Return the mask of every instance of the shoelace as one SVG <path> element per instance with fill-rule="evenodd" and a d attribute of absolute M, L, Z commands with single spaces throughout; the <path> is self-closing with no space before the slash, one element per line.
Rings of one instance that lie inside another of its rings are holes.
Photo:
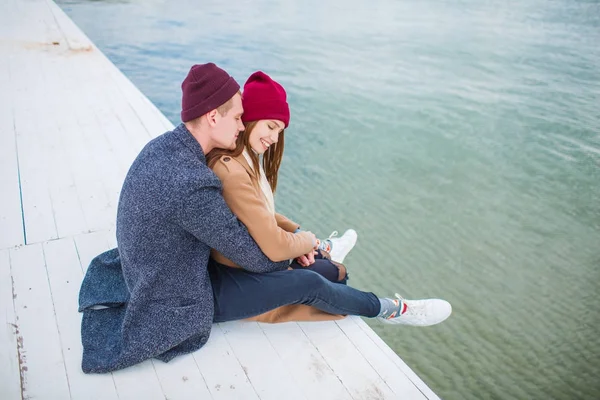
<path fill-rule="evenodd" d="M 426 304 L 424 303 L 417 302 L 410 305 L 407 304 L 407 308 L 405 313 L 400 315 L 409 316 L 413 316 L 417 317 L 421 319 L 425 318 L 427 315 Z M 406 301 L 402 296 L 395 292 L 395 297 L 404 303 Z"/>
<path fill-rule="evenodd" d="M 338 232 L 339 231 L 335 230 L 329 235 L 328 239 L 330 239 L 338 236 Z"/>

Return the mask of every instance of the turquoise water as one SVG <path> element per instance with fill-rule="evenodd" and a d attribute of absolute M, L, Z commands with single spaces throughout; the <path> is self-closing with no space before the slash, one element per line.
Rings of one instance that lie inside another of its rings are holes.
<path fill-rule="evenodd" d="M 230 2 L 179 0 L 133 1 L 58 1 L 61 6 L 122 71 L 175 123 L 179 122 L 180 83 L 192 64 L 213 61 L 227 69 L 241 84 L 253 70 L 264 69 L 287 87 L 293 113 L 277 199 L 278 209 L 320 235 L 352 227 L 359 232 L 359 243 L 346 260 L 353 286 L 387 296 L 400 291 L 406 297 L 443 297 L 454 305 L 454 315 L 442 325 L 420 329 L 370 325 L 444 399 L 600 399 L 600 319 L 597 295 L 600 291 L 600 2 L 591 0 L 455 1 L 450 0 L 362 1 L 254 1 Z"/>

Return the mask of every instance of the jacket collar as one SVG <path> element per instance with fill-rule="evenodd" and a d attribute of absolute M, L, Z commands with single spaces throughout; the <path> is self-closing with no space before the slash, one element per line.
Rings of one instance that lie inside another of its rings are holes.
<path fill-rule="evenodd" d="M 253 168 L 250 164 L 248 160 L 246 158 L 243 153 L 238 156 L 233 158 L 237 161 L 242 165 L 251 176 L 255 174 Z"/>
<path fill-rule="evenodd" d="M 254 176 L 254 171 L 244 156 L 244 154 L 240 154 L 239 156 L 233 157 L 232 158 L 239 163 L 243 165 L 242 166 L 250 176 Z"/>
<path fill-rule="evenodd" d="M 203 150 L 200 144 L 189 131 L 186 127 L 185 124 L 181 123 L 173 130 L 174 135 L 195 155 L 196 155 L 201 162 L 206 165 L 206 158 Z"/>
<path fill-rule="evenodd" d="M 231 158 L 237 162 L 242 165 L 250 177 L 256 176 L 252 169 L 250 165 L 247 161 L 243 154 L 241 154 L 237 156 L 231 156 Z M 257 179 L 251 179 L 252 184 L 255 188 L 260 190 L 260 188 L 259 183 Z"/>

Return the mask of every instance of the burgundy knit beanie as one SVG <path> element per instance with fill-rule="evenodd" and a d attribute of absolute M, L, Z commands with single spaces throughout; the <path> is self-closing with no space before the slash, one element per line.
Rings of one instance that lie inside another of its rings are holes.
<path fill-rule="evenodd" d="M 262 71 L 257 71 L 249 77 L 244 86 L 242 100 L 244 111 L 242 117 L 242 121 L 247 122 L 265 119 L 274 119 L 283 121 L 287 129 L 290 118 L 290 112 L 288 104 L 286 100 L 286 93 L 283 87 Z"/>
<path fill-rule="evenodd" d="M 210 111 L 215 109 L 224 104 L 236 94 L 240 88 L 239 84 L 225 71 L 212 63 L 207 64 L 193 65 L 182 84 L 182 105 L 181 118 L 183 122 L 187 122 L 203 115 Z"/>

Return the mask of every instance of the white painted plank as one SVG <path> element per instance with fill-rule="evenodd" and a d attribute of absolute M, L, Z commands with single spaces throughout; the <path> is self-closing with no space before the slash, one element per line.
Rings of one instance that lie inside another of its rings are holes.
<path fill-rule="evenodd" d="M 116 202 L 118 198 L 119 185 L 122 173 L 115 170 L 111 164 L 113 162 L 109 155 L 103 153 L 101 148 L 95 145 L 96 135 L 98 128 L 93 122 L 93 113 L 81 107 L 84 102 L 80 97 L 89 95 L 86 90 L 82 90 L 77 79 L 71 79 L 76 73 L 72 70 L 80 67 L 80 62 L 61 63 L 61 81 L 65 82 L 62 113 L 59 114 L 59 125 L 63 139 L 63 145 L 67 150 L 71 169 L 88 228 L 92 231 L 107 229 L 114 225 L 116 213 Z M 80 125 L 79 120 L 88 120 L 86 124 Z"/>
<path fill-rule="evenodd" d="M 106 73 L 97 50 L 90 52 L 70 54 L 64 54 L 54 60 L 57 64 L 56 79 L 61 85 L 60 91 L 63 95 L 60 107 L 56 110 L 59 127 L 64 131 L 63 147 L 74 153 L 69 156 L 80 162 L 74 164 L 79 167 L 73 170 L 74 181 L 77 186 L 83 182 L 95 182 L 102 181 L 103 185 L 96 188 L 105 192 L 111 205 L 114 206 L 127 168 L 119 157 L 118 151 L 125 151 L 128 155 L 131 150 L 119 150 L 106 137 L 107 132 L 112 132 L 106 121 L 98 117 L 99 109 L 107 109 L 98 98 L 106 90 L 111 90 L 110 77 Z M 115 116 L 109 115 L 114 120 Z M 125 163 L 130 163 L 128 158 Z"/>
<path fill-rule="evenodd" d="M 140 120 L 146 128 L 150 136 L 154 138 L 168 130 L 173 129 L 173 125 L 158 109 L 146 96 L 139 91 L 135 86 L 114 64 L 110 63 L 111 67 L 111 72 L 114 80 L 117 84 L 123 96 L 131 105 L 137 114 Z"/>
<path fill-rule="evenodd" d="M 15 24 L 19 19 L 14 18 L 9 12 L 4 12 L 0 14 L 0 37 L 5 37 L 16 36 L 14 33 L 16 29 Z M 4 0 L 3 5 L 7 8 L 5 9 L 17 10 L 17 6 L 15 3 L 16 0 Z M 3 46 L 7 46 L 9 45 L 3 42 Z"/>
<path fill-rule="evenodd" d="M 95 123 L 94 116 L 90 117 L 88 112 L 78 108 L 74 111 L 81 127 L 82 139 L 85 142 L 90 154 L 90 162 L 94 164 L 88 167 L 95 168 L 100 171 L 104 189 L 108 202 L 108 206 L 115 214 L 120 192 L 125 175 L 125 171 L 121 169 L 114 152 L 104 138 L 100 136 L 102 128 Z"/>
<path fill-rule="evenodd" d="M 214 324 L 212 330 L 210 337 L 207 343 L 198 351 L 192 354 L 206 382 L 208 388 L 214 400 L 259 399 L 243 368 L 226 339 L 218 324 Z"/>
<path fill-rule="evenodd" d="M 47 181 L 48 156 L 52 149 L 45 148 L 42 141 L 44 129 L 40 125 L 39 118 L 48 99 L 40 92 L 43 87 L 40 71 L 39 58 L 46 56 L 45 52 L 55 37 L 51 22 L 48 22 L 48 12 L 37 3 L 26 3 L 20 2 L 20 9 L 16 15 L 23 15 L 24 23 L 18 24 L 17 29 L 27 41 L 14 44 L 11 58 L 11 76 L 13 91 L 11 99 L 14 105 L 14 120 L 20 153 L 19 158 L 21 177 L 26 230 L 30 228 L 28 242 L 45 240 L 57 237 L 56 226 Z"/>
<path fill-rule="evenodd" d="M 283 323 L 279 324 L 259 324 L 271 344 L 277 352 L 285 367 L 296 379 L 306 398 L 311 399 L 352 399 L 349 393 L 319 352 L 296 323 Z"/>
<path fill-rule="evenodd" d="M 357 318 L 352 320 L 356 325 L 368 335 L 371 339 L 388 357 L 411 381 L 426 397 L 428 399 L 435 400 L 440 399 L 422 380 L 377 334 L 361 319 Z"/>
<path fill-rule="evenodd" d="M 85 109 L 87 116 L 93 119 L 95 135 L 100 136 L 114 155 L 121 175 L 126 172 L 138 151 L 134 142 L 131 138 L 129 133 L 125 132 L 117 113 L 113 108 L 111 92 L 118 93 L 118 88 L 113 84 L 109 69 L 109 62 L 101 56 L 98 50 L 88 53 L 79 55 L 73 59 L 77 64 L 76 75 L 85 70 L 85 77 L 81 76 L 81 80 L 85 80 L 86 90 L 82 93 L 81 100 L 86 104 Z"/>
<path fill-rule="evenodd" d="M 31 171 L 38 177 L 43 177 L 49 193 L 58 237 L 63 237 L 86 232 L 87 228 L 76 190 L 61 141 L 55 119 L 57 104 L 52 102 L 37 107 L 35 118 L 39 121 L 44 121 L 43 127 L 30 134 L 32 138 L 44 153 L 41 160 L 34 165 Z M 38 73 L 42 78 L 41 85 L 36 88 L 34 96 L 41 99 L 51 98 L 57 91 L 50 82 L 56 82 L 46 77 L 53 75 L 49 63 L 45 62 L 46 55 L 42 55 L 35 59 L 35 64 L 41 66 Z M 30 243 L 35 241 L 31 238 Z M 46 240 L 51 238 L 41 238 Z"/>
<path fill-rule="evenodd" d="M 116 83 L 113 87 L 115 89 L 107 92 L 107 101 L 118 118 L 123 127 L 124 130 L 133 144 L 132 147 L 136 155 L 153 137 L 148 132 L 130 103 L 128 103 L 122 94 L 121 90 Z"/>
<path fill-rule="evenodd" d="M 21 2 L 20 5 L 25 12 L 27 17 L 22 20 L 27 22 L 21 24 L 20 29 L 24 30 L 31 29 L 34 34 L 30 37 L 38 43 L 49 44 L 61 39 L 61 35 L 57 30 L 53 18 L 48 9 L 43 2 L 38 0 L 38 1 Z"/>
<path fill-rule="evenodd" d="M 109 105 L 109 101 L 105 93 L 112 89 L 106 88 L 103 90 L 96 90 L 94 96 L 90 96 L 87 103 L 89 108 L 94 111 L 97 125 L 101 128 L 98 133 L 102 135 L 116 156 L 120 171 L 123 177 L 133 161 L 139 150 L 134 147 L 134 143 L 129 140 L 128 136 L 115 113 Z M 103 74 L 101 78 L 108 80 L 108 76 Z"/>
<path fill-rule="evenodd" d="M 113 78 L 123 97 L 130 103 L 134 111 L 140 118 L 141 123 L 146 127 L 150 137 L 155 137 L 163 133 L 167 130 L 172 129 L 172 125 L 156 107 L 156 106 L 147 99 L 123 74 L 111 61 L 95 48 L 92 43 L 85 35 L 66 15 L 57 5 L 50 1 L 47 2 L 53 13 L 60 29 L 71 46 L 76 49 L 90 50 L 90 45 L 92 50 L 88 52 L 98 54 L 99 59 L 95 61 L 95 65 L 105 69 Z M 82 44 L 72 46 L 72 40 Z"/>
<path fill-rule="evenodd" d="M 25 42 L 37 42 L 47 40 L 46 27 L 44 21 L 43 10 L 39 8 L 39 3 L 33 2 L 12 0 L 9 5 L 5 0 L 1 5 L 11 7 L 7 12 L 3 12 L 9 19 L 9 25 L 12 29 L 9 31 L 10 39 L 16 39 Z M 21 18 L 14 18 L 15 15 L 21 16 Z"/>
<path fill-rule="evenodd" d="M 292 373 L 288 370 L 267 338 L 256 322 L 235 321 L 219 324 L 227 341 L 231 347 L 258 395 L 262 400 L 277 399 L 305 399 L 301 386 Z"/>
<path fill-rule="evenodd" d="M 46 6 L 53 16 L 53 21 L 58 25 L 63 37 L 67 42 L 70 49 L 76 51 L 88 51 L 93 45 L 89 39 L 61 9 L 52 0 L 45 0 Z"/>
<path fill-rule="evenodd" d="M 7 56 L 0 54 L 0 93 L 0 136 L 0 187 L 3 191 L 0 200 L 0 249 L 15 246 L 24 243 L 19 181 L 18 165 L 14 127 L 12 93 L 9 65 Z"/>
<path fill-rule="evenodd" d="M 118 119 L 123 129 L 124 134 L 130 142 L 130 148 L 134 158 L 140 151 L 152 138 L 148 132 L 132 106 L 125 98 L 122 94 L 122 90 L 116 83 L 110 86 L 111 90 L 105 92 L 105 98 L 106 104 L 110 107 L 111 111 Z M 107 65 L 107 69 L 112 68 Z"/>
<path fill-rule="evenodd" d="M 395 394 L 377 373 L 337 326 L 329 322 L 300 322 L 300 326 L 310 340 L 317 348 L 350 393 L 354 399 L 396 399 Z"/>
<path fill-rule="evenodd" d="M 82 60 L 95 70 L 94 79 L 97 85 L 101 83 L 103 89 L 91 98 L 93 106 L 102 121 L 110 121 L 114 128 L 113 130 L 106 130 L 106 134 L 113 145 L 119 144 L 118 149 L 125 154 L 125 166 L 127 170 L 131 163 L 145 144 L 153 138 L 148 132 L 132 106 L 123 95 L 123 90 L 113 78 L 113 72 L 116 68 L 110 61 L 103 56 L 101 52 L 96 52 Z M 163 116 L 151 103 L 145 107 Z M 142 95 L 137 88 L 129 85 L 129 89 L 138 95 Z M 159 128 L 161 134 L 165 131 Z M 89 80 L 90 84 L 95 83 Z"/>
<path fill-rule="evenodd" d="M 158 360 L 153 360 L 154 366 L 161 386 L 165 395 L 169 400 L 206 399 L 211 399 L 212 396 L 192 354 L 189 354 L 177 357 L 168 363 L 164 363 Z"/>
<path fill-rule="evenodd" d="M 46 87 L 45 74 L 51 73 L 45 70 L 46 64 L 44 60 L 50 56 L 51 52 L 31 51 L 19 58 L 20 62 L 27 65 L 19 65 L 27 72 L 24 76 L 20 74 L 13 84 L 23 89 L 24 100 L 17 97 L 17 102 L 22 101 L 16 108 L 25 107 L 25 112 L 21 113 L 15 112 L 17 129 L 19 145 L 19 155 L 26 231 L 29 243 L 53 239 L 63 235 L 75 234 L 86 231 L 77 199 L 69 172 L 64 165 L 64 154 L 57 137 L 53 111 L 54 103 L 45 100 L 54 96 L 56 91 Z M 29 75 L 35 74 L 34 79 Z"/>
<path fill-rule="evenodd" d="M 93 110 L 99 110 L 104 114 L 99 117 L 103 121 L 107 116 L 120 124 L 117 140 L 124 139 L 130 144 L 121 146 L 121 150 L 128 153 L 128 159 L 126 167 L 128 168 L 131 161 L 139 152 L 144 145 L 152 138 L 148 133 L 131 104 L 127 102 L 123 95 L 122 90 L 113 79 L 112 75 L 115 68 L 99 51 L 95 50 L 79 56 L 64 66 L 63 70 L 68 70 L 75 67 L 71 77 L 83 70 L 87 71 L 85 82 L 81 83 L 80 79 L 63 79 L 70 91 L 69 85 L 75 84 L 71 98 L 88 94 L 89 102 L 93 102 Z M 134 86 L 131 90 L 139 92 Z M 86 85 L 83 91 L 81 84 Z M 73 105 L 80 104 L 80 100 Z"/>
<path fill-rule="evenodd" d="M 393 391 L 398 398 L 423 399 L 427 399 L 424 395 L 403 372 L 372 340 L 357 324 L 355 320 L 360 320 L 360 317 L 352 316 L 335 322 L 350 341 L 368 362 L 370 365 Z"/>
<path fill-rule="evenodd" d="M 113 375 L 120 400 L 137 400 L 141 399 L 156 400 L 164 400 L 166 397 L 161 387 L 152 362 L 150 359 L 141 363 L 119 371 L 113 372 Z"/>
<path fill-rule="evenodd" d="M 131 106 L 146 129 L 149 135 L 153 138 L 169 130 L 173 129 L 173 125 L 158 109 L 116 66 L 106 58 L 110 66 L 108 69 L 114 81 L 121 91 L 122 96 L 131 104 Z"/>
<path fill-rule="evenodd" d="M 48 283 L 48 279 L 41 243 L 17 248 L 10 250 L 11 266 L 12 275 L 14 280 L 15 308 L 18 329 L 20 333 L 20 354 L 22 361 L 24 396 L 31 398 L 45 398 L 70 399 L 70 393 L 63 360 L 52 300 Z"/>
<path fill-rule="evenodd" d="M 35 58 L 29 53 L 20 53 L 11 58 L 10 66 L 14 92 L 14 119 L 20 169 L 23 210 L 25 225 L 25 234 L 27 243 L 46 241 L 58 237 L 48 185 L 45 167 L 48 163 L 48 153 L 39 137 L 39 121 L 35 118 L 39 94 L 34 88 L 42 84 L 40 75 L 35 69 Z"/>
<path fill-rule="evenodd" d="M 103 181 L 110 204 L 116 207 L 118 203 L 119 193 L 129 165 L 125 165 L 126 160 L 120 159 L 117 151 L 106 137 L 106 126 L 98 119 L 94 97 L 95 93 L 102 91 L 107 82 L 98 79 L 92 74 L 84 74 L 85 69 L 93 71 L 97 68 L 91 61 L 93 61 L 92 55 L 87 55 L 78 56 L 72 67 L 71 74 L 74 80 L 81 82 L 82 86 L 76 97 L 76 104 L 73 109 L 73 113 L 81 129 L 80 133 L 87 148 L 92 163 L 90 167 L 95 169 Z"/>
<path fill-rule="evenodd" d="M 50 187 L 50 197 L 52 201 L 58 237 L 61 238 L 87 232 L 88 231 L 83 212 L 79 199 L 77 189 L 74 184 L 54 185 Z"/>
<path fill-rule="evenodd" d="M 65 113 L 70 113 L 70 110 L 65 110 L 65 103 L 61 102 L 50 102 L 40 109 L 37 117 L 44 122 L 43 132 L 39 133 L 37 139 L 43 143 L 48 155 L 48 163 L 44 166 L 47 174 L 57 229 L 59 237 L 70 236 L 88 231 L 86 221 L 73 177 L 73 169 L 69 162 L 70 137 L 64 137 L 59 125 L 59 121 Z M 48 52 L 41 56 L 39 62 L 43 85 L 39 89 L 41 98 L 51 98 L 62 91 L 62 81 L 55 77 L 60 76 L 62 64 L 56 61 L 63 56 Z M 77 131 L 71 131 L 69 136 L 77 135 Z M 84 164 L 73 168 L 82 168 Z"/>
<path fill-rule="evenodd" d="M 80 200 L 85 219 L 90 232 L 110 229 L 116 224 L 116 204 L 113 204 L 109 199 L 102 182 L 100 181 L 90 181 L 88 182 L 79 182 L 76 186 L 77 193 Z"/>
<path fill-rule="evenodd" d="M 17 330 L 16 319 L 14 309 L 10 263 L 8 250 L 0 250 L 0 323 L 2 323 L 0 330 L 0 398 L 7 400 L 12 400 L 21 399 L 20 376 L 20 371 L 17 348 Z"/>
<path fill-rule="evenodd" d="M 74 399 L 118 399 L 112 374 L 98 374 L 88 375 L 83 373 L 81 369 L 81 360 L 82 348 L 80 334 L 81 314 L 76 312 L 78 301 L 78 294 L 81 281 L 83 275 L 79 259 L 73 239 L 67 238 L 44 243 L 43 247 L 56 317 L 64 359 L 72 397 Z"/>

